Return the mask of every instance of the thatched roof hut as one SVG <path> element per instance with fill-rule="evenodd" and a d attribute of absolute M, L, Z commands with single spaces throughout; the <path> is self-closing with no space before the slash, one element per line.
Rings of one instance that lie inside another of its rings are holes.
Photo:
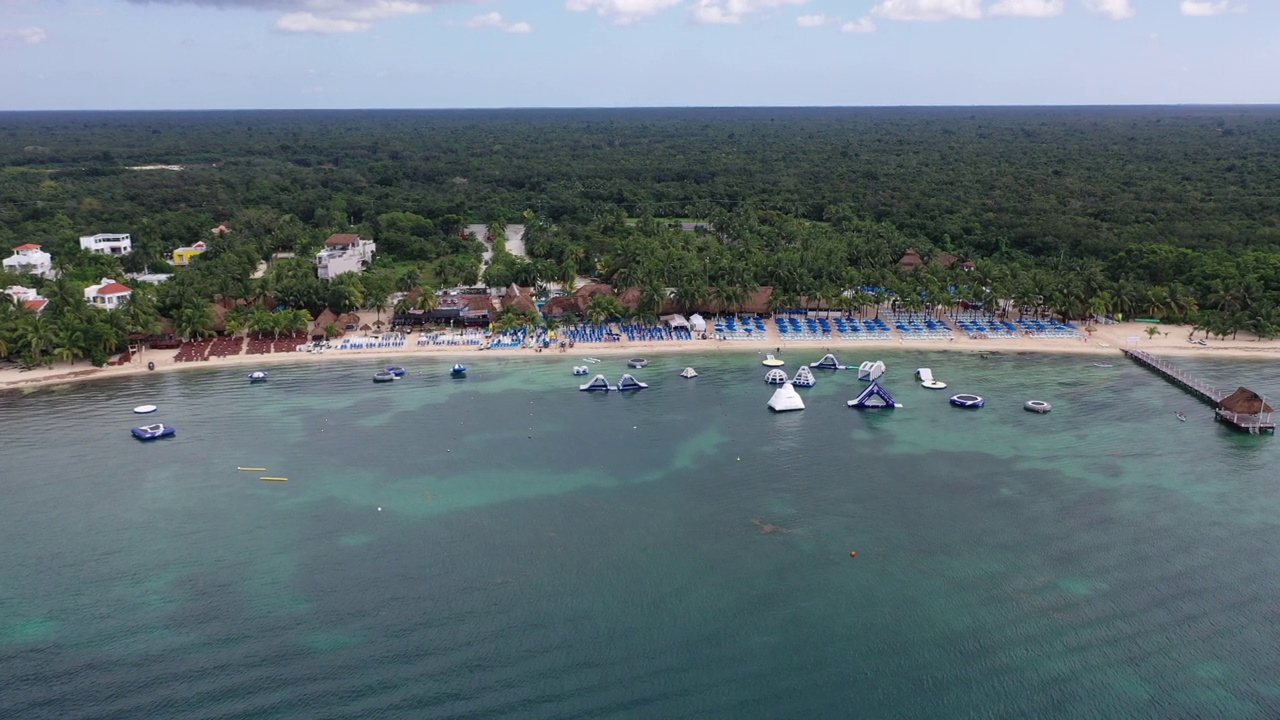
<path fill-rule="evenodd" d="M 372 326 L 367 323 L 360 326 L 359 330 L 363 332 L 367 332 L 373 330 Z"/>
<path fill-rule="evenodd" d="M 904 269 L 911 270 L 925 263 L 919 252 L 914 248 L 909 248 L 898 261 L 898 265 Z"/>
<path fill-rule="evenodd" d="M 507 288 L 502 299 L 502 305 L 503 309 L 512 308 L 521 313 L 537 312 L 537 307 L 536 303 L 532 297 L 532 288 L 523 288 L 513 284 Z"/>
<path fill-rule="evenodd" d="M 325 308 L 315 320 L 315 327 L 321 329 L 325 327 L 329 324 L 338 324 L 338 318 L 336 314 L 328 308 Z"/>
<path fill-rule="evenodd" d="M 541 311 L 544 316 L 561 316 L 567 314 L 579 314 L 583 312 L 582 301 L 584 299 L 574 296 L 560 296 L 549 299 L 542 307 Z"/>
<path fill-rule="evenodd" d="M 226 332 L 226 317 L 229 311 L 227 307 L 217 303 L 211 303 L 211 321 L 209 329 L 217 333 L 221 334 Z"/>
<path fill-rule="evenodd" d="M 1260 415 L 1273 413 L 1274 409 L 1258 394 L 1244 387 L 1239 387 L 1235 392 L 1219 401 L 1218 408 L 1239 415 Z"/>
<path fill-rule="evenodd" d="M 354 313 L 347 313 L 337 316 L 337 323 L 341 328 L 345 328 L 348 325 L 356 326 L 361 322 L 358 314 Z"/>
<path fill-rule="evenodd" d="M 573 297 L 583 298 L 584 302 L 597 295 L 617 295 L 612 287 L 606 283 L 593 282 L 582 286 L 573 292 Z"/>

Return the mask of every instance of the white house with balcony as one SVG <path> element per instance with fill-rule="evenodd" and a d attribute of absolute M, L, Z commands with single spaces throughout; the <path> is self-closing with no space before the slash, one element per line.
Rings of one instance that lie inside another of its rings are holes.
<path fill-rule="evenodd" d="M 38 313 L 42 311 L 47 304 L 48 300 L 40 296 L 35 289 L 15 285 L 7 287 L 3 292 L 15 301 L 20 303 L 26 308 L 34 311 Z"/>
<path fill-rule="evenodd" d="M 40 245 L 28 243 L 13 248 L 13 256 L 3 259 L 2 264 L 5 271 L 20 274 L 32 274 L 48 279 L 53 279 L 55 275 L 52 265 L 52 258 L 50 254 L 42 250 Z"/>
<path fill-rule="evenodd" d="M 334 234 L 325 241 L 325 249 L 316 254 L 315 261 L 318 277 L 323 280 L 330 280 L 342 274 L 352 272 L 362 272 L 372 260 L 376 249 L 376 244 L 355 234 Z"/>
<path fill-rule="evenodd" d="M 126 233 L 100 233 L 93 235 L 80 237 L 79 241 L 82 248 L 94 253 L 116 255 L 128 255 L 132 249 L 132 242 L 131 235 Z"/>
<path fill-rule="evenodd" d="M 85 289 L 84 294 L 86 301 L 95 307 L 113 310 L 121 306 L 131 296 L 132 290 L 128 287 L 110 278 L 104 278 L 100 284 L 92 285 Z"/>

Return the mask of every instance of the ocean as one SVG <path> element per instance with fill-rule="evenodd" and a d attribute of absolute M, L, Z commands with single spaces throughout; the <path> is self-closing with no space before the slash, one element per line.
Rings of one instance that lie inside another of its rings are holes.
<path fill-rule="evenodd" d="M 861 351 L 837 353 L 843 362 L 883 358 L 890 370 L 883 380 L 904 408 L 861 412 L 844 406 L 863 386 L 852 371 L 820 372 L 802 413 L 771 414 L 758 353 L 659 356 L 636 374 L 652 387 L 632 395 L 578 393 L 577 356 L 471 357 L 466 380 L 448 378 L 449 359 L 412 357 L 403 380 L 374 386 L 375 359 L 271 366 L 269 383 L 249 386 L 242 368 L 158 374 L 0 395 L 0 718 L 185 718 L 1280 718 L 1280 446 L 1275 438 L 1240 435 L 1213 422 L 1211 410 L 1118 355 L 1112 368 L 1093 367 L 1094 357 Z M 1184 365 L 1222 383 L 1275 392 L 1275 369 L 1259 361 L 1189 360 Z M 174 439 L 140 444 L 128 430 L 151 420 L 177 426 Z M 988 405 L 973 412 L 948 406 L 952 392 L 978 392 Z M 910 375 L 927 365 L 949 390 L 925 391 Z M 627 370 L 622 359 L 608 358 L 591 369 L 616 379 Z M 786 352 L 789 372 L 822 353 Z M 1028 398 L 1052 402 L 1046 416 L 1023 411 Z M 161 407 L 152 417 L 131 414 L 144 402 Z M 677 376 L 686 364 L 701 372 L 693 381 Z"/>

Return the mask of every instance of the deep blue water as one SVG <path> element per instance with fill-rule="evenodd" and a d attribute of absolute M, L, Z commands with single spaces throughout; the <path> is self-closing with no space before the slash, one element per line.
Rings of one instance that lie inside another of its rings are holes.
<path fill-rule="evenodd" d="M 1179 391 L 1124 360 L 1104 370 L 1079 357 L 882 353 L 902 410 L 858 413 L 843 406 L 861 387 L 852 373 L 821 373 L 802 413 L 771 415 L 758 358 L 750 353 L 658 358 L 639 375 L 653 387 L 633 396 L 579 394 L 566 357 L 473 361 L 466 381 L 449 380 L 446 360 L 417 360 L 406 379 L 385 387 L 368 382 L 378 363 L 356 361 L 273 368 L 267 385 L 249 386 L 240 371 L 194 371 L 0 396 L 0 718 L 1027 718 L 1272 718 L 1280 716 L 1280 539 L 1276 441 L 1230 433 Z M 1265 364 L 1218 361 L 1189 364 L 1214 379 L 1273 390 L 1274 371 Z M 180 430 L 176 439 L 143 445 L 129 437 L 133 407 L 146 401 Z M 973 413 L 946 405 L 951 390 L 983 393 L 989 406 Z M 950 392 L 928 392 L 909 379 L 916 366 L 931 366 Z M 1029 397 L 1049 400 L 1055 409 L 1042 417 L 1020 409 Z M 676 376 L 689 363 L 703 374 L 691 382 Z M 622 360 L 596 366 L 616 381 Z"/>

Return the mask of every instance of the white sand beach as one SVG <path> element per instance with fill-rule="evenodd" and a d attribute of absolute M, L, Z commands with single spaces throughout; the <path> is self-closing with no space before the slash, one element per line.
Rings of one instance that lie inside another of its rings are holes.
<path fill-rule="evenodd" d="M 1146 334 L 1150 324 L 1124 323 L 1096 326 L 1086 339 L 1037 338 L 995 339 L 974 339 L 959 333 L 951 340 L 900 339 L 851 341 L 831 340 L 805 341 L 785 340 L 770 326 L 765 341 L 698 340 L 683 341 L 583 343 L 562 354 L 556 346 L 541 352 L 543 356 L 561 355 L 576 365 L 583 357 L 655 355 L 688 352 L 764 352 L 806 350 L 815 353 L 814 359 L 827 350 L 848 356 L 848 361 L 867 359 L 870 352 L 892 348 L 947 352 L 1030 352 L 1110 356 L 1120 360 L 1122 348 L 1139 348 L 1160 356 L 1205 356 L 1268 360 L 1280 359 L 1280 340 L 1260 341 L 1242 332 L 1236 339 L 1209 339 L 1205 345 L 1188 343 L 1188 327 L 1158 325 L 1161 334 L 1151 338 Z M 492 356 L 514 357 L 535 355 L 534 348 L 479 349 L 466 346 L 416 346 L 412 335 L 405 347 L 393 349 L 329 350 L 323 353 L 303 353 L 293 352 L 215 357 L 203 362 L 175 362 L 176 350 L 146 350 L 124 365 L 95 368 L 83 360 L 77 363 L 57 362 L 50 366 L 27 370 L 11 364 L 0 369 L 0 391 L 156 372 L 220 368 L 245 372 L 274 365 L 368 358 L 403 364 L 422 357 L 447 362 L 459 357 Z M 155 371 L 148 370 L 148 362 L 155 364 Z"/>

